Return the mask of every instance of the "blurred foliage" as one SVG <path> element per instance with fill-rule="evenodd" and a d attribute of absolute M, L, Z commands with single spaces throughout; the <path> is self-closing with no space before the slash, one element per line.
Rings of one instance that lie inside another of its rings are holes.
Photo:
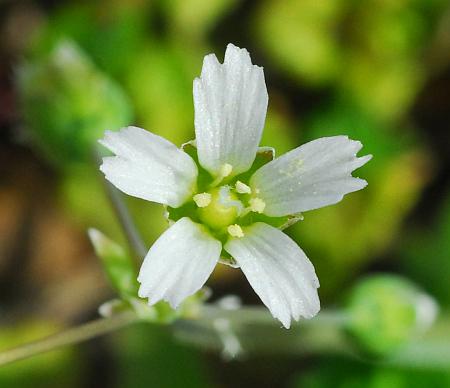
<path fill-rule="evenodd" d="M 425 286 L 446 307 L 450 307 L 450 294 L 449 290 L 450 268 L 450 195 L 447 194 L 446 200 L 439 212 L 436 222 L 429 227 L 423 225 L 419 228 L 414 229 L 406 238 L 403 248 L 399 254 L 401 255 L 401 268 L 410 276 Z"/>
<path fill-rule="evenodd" d="M 434 322 L 437 312 L 437 307 L 433 299 L 421 291 L 411 282 L 406 279 L 390 275 L 372 275 L 369 279 L 361 280 L 351 291 L 347 305 L 347 309 L 349 313 L 348 331 L 360 344 L 367 352 L 375 356 L 385 356 L 393 353 L 399 348 L 427 330 Z"/>
<path fill-rule="evenodd" d="M 264 49 L 281 71 L 299 83 L 304 83 L 319 87 L 332 86 L 338 95 L 347 96 L 357 107 L 375 115 L 380 119 L 390 121 L 400 118 L 410 106 L 423 83 L 426 76 L 426 70 L 422 61 L 422 56 L 428 42 L 434 31 L 435 22 L 446 4 L 445 0 L 428 1 L 424 0 L 389 1 L 373 0 L 362 2 L 343 0 L 327 2 L 287 0 L 289 1 L 265 1 L 261 3 L 255 18 L 254 28 L 256 37 L 261 41 Z"/>
<path fill-rule="evenodd" d="M 340 1 L 325 1 L 319 2 L 312 0 L 301 1 L 289 0 L 287 1 L 265 1 L 260 4 L 255 23 L 256 34 L 276 65 L 292 77 L 313 84 L 323 84 L 331 81 L 337 77 L 341 72 L 344 53 L 340 51 L 339 44 L 335 38 L 338 27 L 340 14 L 342 16 L 344 3 Z"/>
<path fill-rule="evenodd" d="M 84 164 L 75 164 L 66 169 L 66 174 L 61 177 L 59 191 L 59 202 L 71 219 L 82 228 L 94 227 L 105 232 L 121 244 L 126 244 L 125 238 L 109 201 L 104 192 L 104 184 L 106 184 L 96 166 L 92 166 Z M 164 210 L 161 206 L 124 195 L 123 198 L 132 214 L 138 228 L 148 246 L 158 237 L 167 226 L 167 222 L 164 217 Z"/>
<path fill-rule="evenodd" d="M 121 236 L 121 230 L 112 208 L 108 199 L 104 193 L 103 182 L 99 180 L 99 172 L 97 168 L 81 164 L 76 164 L 67 169 L 65 174 L 61 179 L 59 190 L 60 194 L 59 202 L 76 224 L 83 228 L 92 227 L 102 230 L 113 237 Z"/>
<path fill-rule="evenodd" d="M 137 114 L 141 125 L 179 145 L 193 138 L 193 130 L 192 125 L 194 117 L 192 98 L 192 84 L 194 68 L 186 47 L 164 44 L 150 43 L 134 54 L 133 70 L 128 73 L 125 80 L 130 95 L 135 104 Z"/>
<path fill-rule="evenodd" d="M 398 368 L 386 366 L 369 365 L 361 362 L 347 360 L 340 358 L 325 358 L 316 363 L 309 371 L 304 372 L 295 379 L 290 387 L 295 388 L 357 388 L 361 387 L 372 388 L 403 388 L 444 387 L 450 385 L 450 372 L 444 371 L 423 370 L 415 368 Z"/>
<path fill-rule="evenodd" d="M 168 1 L 160 1 L 169 25 L 169 34 L 174 37 L 181 36 L 188 38 L 191 41 L 200 41 L 214 28 L 218 18 L 231 10 L 240 1 L 236 0 L 219 0 L 206 2 L 201 0 L 170 0 Z"/>
<path fill-rule="evenodd" d="M 27 63 L 20 68 L 18 74 L 18 87 L 25 121 L 33 128 L 33 138 L 49 159 L 59 167 L 88 158 L 92 155 L 92 146 L 102 135 L 105 129 L 118 129 L 131 121 L 131 109 L 127 99 L 118 86 L 104 75 L 96 70 L 89 58 L 84 55 L 75 45 L 67 41 L 58 43 L 49 56 L 45 56 L 39 60 Z"/>
<path fill-rule="evenodd" d="M 3 366 L 0 370 L 0 387 L 40 388 L 77 387 L 81 382 L 78 374 L 82 364 L 73 349 L 64 349 L 40 355 L 11 365 Z M 26 343 L 46 336 L 52 334 L 62 329 L 52 322 L 38 321 L 31 321 L 22 323 L 13 327 L 2 326 L 0 329 L 0 349 L 7 349 L 11 347 L 19 345 L 19 343 Z"/>
<path fill-rule="evenodd" d="M 143 387 L 151 387 L 166 388 L 178 387 L 195 388 L 210 387 L 209 379 L 199 354 L 194 350 L 175 343 L 173 337 L 163 328 L 142 324 L 126 329 L 113 338 L 119 363 L 118 378 L 117 386 L 138 388 Z"/>
<path fill-rule="evenodd" d="M 146 38 L 146 20 L 149 15 L 147 12 L 151 10 L 151 2 L 141 1 L 99 1 L 97 2 L 85 2 L 69 3 L 62 7 L 57 8 L 51 16 L 35 33 L 30 42 L 29 49 L 29 55 L 38 58 L 47 52 L 51 52 L 62 37 L 69 37 L 74 40 L 85 50 L 90 54 L 92 58 L 101 68 L 115 76 L 120 76 L 131 66 L 133 58 Z"/>

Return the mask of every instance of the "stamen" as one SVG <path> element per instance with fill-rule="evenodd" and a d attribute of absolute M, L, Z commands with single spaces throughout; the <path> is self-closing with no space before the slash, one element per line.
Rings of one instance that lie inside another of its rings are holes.
<path fill-rule="evenodd" d="M 204 192 L 206 193 L 200 193 L 193 196 L 193 199 L 196 204 L 199 208 L 203 208 L 208 206 L 211 202 L 211 195 L 212 194 Z"/>
<path fill-rule="evenodd" d="M 258 213 L 262 213 L 264 210 L 266 206 L 265 202 L 262 199 L 258 198 L 251 198 L 249 202 L 251 210 L 252 211 Z"/>
<path fill-rule="evenodd" d="M 231 164 L 225 163 L 220 168 L 219 173 L 215 180 L 210 184 L 210 187 L 213 188 L 220 184 L 223 180 L 223 179 L 227 177 L 232 173 L 233 167 Z"/>
<path fill-rule="evenodd" d="M 251 189 L 249 186 L 238 180 L 236 183 L 235 187 L 237 192 L 241 194 L 251 194 Z"/>
<path fill-rule="evenodd" d="M 244 237 L 244 234 L 241 227 L 239 225 L 235 224 L 233 225 L 229 225 L 227 229 L 228 233 L 233 237 L 240 238 Z"/>

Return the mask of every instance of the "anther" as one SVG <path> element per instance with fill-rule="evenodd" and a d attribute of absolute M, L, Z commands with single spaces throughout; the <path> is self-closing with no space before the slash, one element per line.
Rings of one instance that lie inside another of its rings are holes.
<path fill-rule="evenodd" d="M 193 198 L 194 201 L 199 208 L 203 208 L 208 206 L 211 202 L 211 194 L 209 193 L 201 193 L 194 195 Z"/>
<path fill-rule="evenodd" d="M 228 177 L 231 173 L 233 169 L 232 165 L 227 163 L 223 164 L 220 169 L 220 174 L 222 178 Z"/>
<path fill-rule="evenodd" d="M 262 213 L 264 210 L 266 206 L 266 204 L 262 199 L 258 198 L 251 198 L 249 202 L 251 210 L 252 211 L 258 213 Z"/>
<path fill-rule="evenodd" d="M 244 233 L 239 225 L 235 224 L 231 225 L 229 225 L 227 229 L 228 233 L 233 237 L 240 238 L 244 237 Z"/>
<path fill-rule="evenodd" d="M 237 192 L 241 194 L 251 194 L 251 189 L 249 186 L 238 180 L 236 183 L 235 187 Z"/>

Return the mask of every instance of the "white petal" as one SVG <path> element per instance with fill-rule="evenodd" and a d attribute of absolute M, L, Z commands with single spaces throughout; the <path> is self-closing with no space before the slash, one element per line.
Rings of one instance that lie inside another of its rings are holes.
<path fill-rule="evenodd" d="M 320 304 L 317 291 L 319 283 L 313 266 L 304 253 L 293 240 L 279 230 L 264 223 L 256 223 L 244 229 L 245 237 L 230 239 L 225 246 L 225 250 L 232 255 L 241 268 L 252 287 L 275 318 L 279 319 L 286 328 L 290 328 L 291 318 L 297 320 L 301 317 L 310 318 L 317 314 L 320 308 Z"/>
<path fill-rule="evenodd" d="M 271 216 L 282 216 L 310 210 L 337 203 L 341 200 L 345 194 L 362 189 L 367 185 L 367 181 L 351 176 L 352 171 L 360 167 L 370 160 L 372 156 L 368 155 L 359 158 L 355 156 L 363 145 L 358 141 L 354 141 L 345 136 L 337 136 L 321 138 L 307 143 L 291 151 L 261 167 L 252 177 L 250 181 L 253 190 L 260 190 L 258 195 L 266 204 L 264 214 Z"/>
<path fill-rule="evenodd" d="M 140 128 L 134 127 L 125 127 L 118 132 L 106 131 L 104 139 L 99 142 L 117 155 L 103 158 L 103 163 L 100 168 L 107 179 L 124 193 L 140 198 L 176 207 L 180 206 L 192 195 L 198 173 L 196 164 L 190 156 L 165 139 Z"/>
<path fill-rule="evenodd" d="M 249 53 L 229 43 L 226 50 L 224 63 L 220 64 L 214 54 L 207 55 L 204 59 L 201 77 L 194 80 L 193 92 L 194 96 L 195 118 L 195 128 L 199 160 L 202 166 L 214 175 L 218 175 L 221 166 L 227 163 L 233 166 L 233 175 L 247 171 L 253 163 L 264 125 L 268 101 L 268 97 L 262 68 L 252 64 Z"/>
<path fill-rule="evenodd" d="M 208 234 L 201 225 L 192 222 L 188 217 L 179 220 L 164 233 L 153 245 L 145 258 L 139 273 L 138 280 L 141 284 L 138 295 L 143 298 L 148 297 L 148 302 L 150 306 L 161 300 L 168 301 L 174 309 L 187 297 L 198 291 L 204 284 L 212 272 L 219 259 L 221 248 L 221 243 Z"/>

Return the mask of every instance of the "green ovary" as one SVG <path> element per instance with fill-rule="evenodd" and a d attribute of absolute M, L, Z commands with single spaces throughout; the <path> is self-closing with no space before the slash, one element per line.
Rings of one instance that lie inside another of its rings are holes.
<path fill-rule="evenodd" d="M 234 223 L 238 217 L 239 214 L 238 207 L 234 205 L 235 201 L 238 201 L 238 197 L 234 193 L 230 192 L 225 202 L 221 196 L 219 188 L 215 188 L 206 193 L 211 195 L 209 204 L 204 207 L 199 207 L 197 210 L 200 220 L 212 229 L 217 230 L 221 230 Z"/>

